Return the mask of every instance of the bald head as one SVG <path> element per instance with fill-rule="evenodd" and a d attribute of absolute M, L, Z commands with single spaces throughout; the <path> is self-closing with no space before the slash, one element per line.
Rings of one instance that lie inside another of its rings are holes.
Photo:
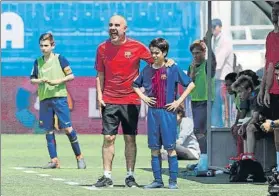
<path fill-rule="evenodd" d="M 109 26 L 109 32 L 111 43 L 113 43 L 115 45 L 119 45 L 125 42 L 126 40 L 126 36 L 127 24 L 126 20 L 123 16 L 117 15 L 110 17 Z"/>
<path fill-rule="evenodd" d="M 127 22 L 125 18 L 123 16 L 119 15 L 115 15 L 110 18 L 110 23 L 113 21 L 115 21 L 119 23 L 124 25 L 126 27 L 127 26 Z"/>

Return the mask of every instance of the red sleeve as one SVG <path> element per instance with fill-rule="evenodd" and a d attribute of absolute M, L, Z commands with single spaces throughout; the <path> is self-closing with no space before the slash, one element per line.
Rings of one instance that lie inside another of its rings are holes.
<path fill-rule="evenodd" d="M 267 70 L 270 59 L 270 54 L 269 56 L 270 50 L 270 40 L 271 42 L 270 35 L 272 34 L 269 33 L 266 39 L 266 45 L 265 60 L 266 58 L 265 69 Z"/>
<path fill-rule="evenodd" d="M 95 64 L 95 69 L 99 72 L 104 72 L 103 56 L 103 51 L 100 45 L 97 49 Z"/>
<path fill-rule="evenodd" d="M 152 57 L 149 49 L 143 45 L 141 45 L 140 50 L 140 54 L 139 52 L 140 58 L 141 59 L 145 61 L 149 64 L 152 64 L 153 63 L 153 59 Z"/>

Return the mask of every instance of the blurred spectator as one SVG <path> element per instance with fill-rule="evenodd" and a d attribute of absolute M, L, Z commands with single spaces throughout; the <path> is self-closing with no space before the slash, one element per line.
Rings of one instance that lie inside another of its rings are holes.
<path fill-rule="evenodd" d="M 191 93 L 191 102 L 194 124 L 194 132 L 198 140 L 202 155 L 207 153 L 206 131 L 207 121 L 207 104 L 208 96 L 207 65 L 207 60 L 205 59 L 206 51 L 206 42 L 201 40 L 197 40 L 190 46 L 190 50 L 192 54 L 193 58 L 192 64 L 189 66 L 188 75 L 191 77 L 195 84 L 195 87 Z M 214 80 L 216 65 L 215 55 L 211 52 L 212 58 L 212 63 L 211 61 L 212 69 L 211 75 L 212 79 L 211 81 L 212 85 L 212 91 L 214 92 L 215 80 Z M 214 99 L 214 95 L 213 93 L 212 102 Z"/>
<path fill-rule="evenodd" d="M 233 51 L 233 46 L 231 37 L 223 32 L 222 27 L 222 21 L 219 19 L 212 19 L 212 31 L 213 35 L 212 40 L 212 50 L 216 57 L 216 72 L 215 79 L 216 77 L 215 100 L 212 109 L 212 126 L 219 127 L 228 126 L 229 116 L 229 106 L 225 86 L 224 82 L 225 76 L 233 71 L 234 56 Z M 222 107 L 224 103 L 225 116 L 225 120 L 226 124 L 224 124 L 223 117 L 223 111 Z"/>
<path fill-rule="evenodd" d="M 198 142 L 196 137 L 194 133 L 194 126 L 193 121 L 191 118 L 185 117 L 185 113 L 184 108 L 183 106 L 179 106 L 177 110 L 177 129 L 178 135 L 177 133 L 176 148 L 175 148 L 179 160 L 198 160 L 200 156 L 200 150 Z M 167 158 L 167 151 L 162 149 L 161 153 L 164 160 L 168 159 Z"/>
<path fill-rule="evenodd" d="M 239 95 L 240 99 L 242 102 L 247 101 L 249 106 L 248 111 L 252 112 L 251 113 L 251 117 L 249 118 L 248 118 L 247 122 L 244 122 L 238 131 L 238 134 L 242 136 L 244 140 L 244 153 L 242 157 L 242 159 L 255 159 L 254 155 L 256 139 L 260 139 L 264 136 L 264 132 L 261 130 L 260 125 L 260 113 L 262 113 L 262 107 L 259 105 L 257 103 L 258 88 L 255 88 L 252 78 L 252 77 L 245 75 L 241 75 L 233 84 L 232 86 L 235 92 L 236 91 Z M 258 80 L 257 85 L 259 82 Z"/>
<path fill-rule="evenodd" d="M 236 143 L 237 149 L 237 156 L 240 156 L 243 151 L 243 141 L 242 137 L 238 135 L 238 130 L 240 127 L 239 123 L 239 119 L 243 119 L 246 116 L 247 112 L 247 108 L 248 106 L 247 101 L 244 101 L 244 103 L 241 103 L 239 96 L 232 88 L 232 84 L 236 81 L 237 77 L 237 73 L 233 72 L 226 75 L 225 80 L 225 84 L 228 94 L 233 96 L 234 97 L 234 101 L 237 111 L 237 115 L 234 123 L 232 127 L 231 126 L 231 131 Z M 246 105 L 246 108 L 243 107 Z M 241 107 L 242 105 L 242 109 Z"/>

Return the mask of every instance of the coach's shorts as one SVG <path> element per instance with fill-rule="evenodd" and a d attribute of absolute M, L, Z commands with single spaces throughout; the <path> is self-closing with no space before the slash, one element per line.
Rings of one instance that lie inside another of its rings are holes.
<path fill-rule="evenodd" d="M 140 109 L 140 105 L 130 104 L 106 104 L 106 106 L 102 108 L 102 121 L 103 127 L 102 134 L 107 135 L 114 135 L 118 134 L 118 128 L 120 124 L 121 123 L 123 131 L 123 134 L 130 135 L 136 135 L 137 133 L 138 120 L 139 116 Z"/>
<path fill-rule="evenodd" d="M 55 130 L 54 129 L 54 114 L 56 114 L 58 118 L 58 124 L 60 129 L 61 129 L 73 126 L 72 125 L 70 116 L 70 112 L 67 100 L 67 97 L 54 97 L 56 98 L 51 98 L 40 101 L 39 119 L 39 123 L 40 127 L 41 128 L 47 131 Z"/>
<path fill-rule="evenodd" d="M 147 119 L 148 129 L 148 147 L 153 150 L 157 150 L 161 149 L 162 144 L 163 145 L 165 150 L 170 150 L 175 149 L 176 142 L 177 136 L 177 120 L 176 113 L 172 112 L 168 112 L 168 111 L 164 109 L 150 108 L 149 106 Z"/>
<path fill-rule="evenodd" d="M 279 118 L 279 95 L 271 94 L 270 95 L 270 106 L 269 108 L 265 107 L 264 108 L 262 112 L 262 114 L 267 118 L 265 119 L 274 120 L 278 120 Z"/>

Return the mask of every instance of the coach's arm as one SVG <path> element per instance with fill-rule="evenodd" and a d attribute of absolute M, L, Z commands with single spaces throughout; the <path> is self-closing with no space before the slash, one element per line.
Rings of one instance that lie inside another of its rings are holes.
<path fill-rule="evenodd" d="M 105 106 L 105 102 L 103 100 L 102 91 L 103 93 L 104 83 L 104 72 L 98 72 L 97 75 L 96 81 L 97 93 L 99 105 L 99 110 L 100 108 L 100 106 Z"/>

